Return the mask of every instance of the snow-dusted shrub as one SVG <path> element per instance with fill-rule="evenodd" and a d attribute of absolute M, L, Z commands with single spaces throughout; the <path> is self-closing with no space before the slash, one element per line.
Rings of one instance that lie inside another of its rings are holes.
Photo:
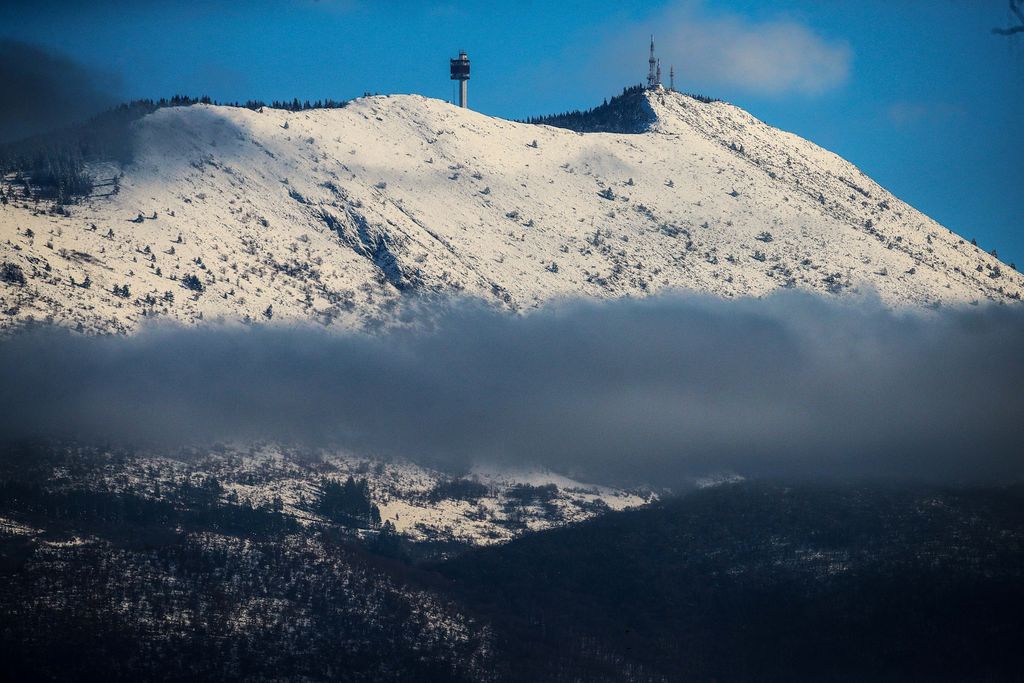
<path fill-rule="evenodd" d="M 23 285 L 27 282 L 22 269 L 19 265 L 5 261 L 0 268 L 0 281 L 10 284 Z"/>
<path fill-rule="evenodd" d="M 186 274 L 182 279 L 182 284 L 186 288 L 196 292 L 203 292 L 205 288 L 200 279 L 194 274 Z"/>

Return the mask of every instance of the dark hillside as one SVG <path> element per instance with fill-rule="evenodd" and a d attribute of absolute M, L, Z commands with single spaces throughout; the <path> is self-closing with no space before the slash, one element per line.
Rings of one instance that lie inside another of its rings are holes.
<path fill-rule="evenodd" d="M 259 502 L 227 492 L 227 486 L 259 484 L 274 472 L 249 460 L 195 474 L 184 452 L 179 460 L 150 458 L 127 451 L 71 445 L 16 444 L 0 447 L 0 644 L 10 680 L 67 680 L 538 681 L 1017 681 L 1024 662 L 1024 488 L 946 489 L 888 485 L 825 486 L 746 483 L 707 489 L 641 509 L 604 515 L 576 526 L 528 534 L 505 545 L 471 550 L 445 562 L 416 561 L 426 550 L 381 521 L 365 479 L 327 477 L 313 456 L 306 464 L 315 484 L 296 510 L 279 498 Z M 431 496 L 482 495 L 466 485 L 433 490 Z M 521 487 L 517 493 L 539 502 L 549 493 L 544 487 Z"/>
<path fill-rule="evenodd" d="M 707 490 L 650 508 L 606 516 L 578 526 L 525 537 L 502 547 L 474 551 L 441 566 L 466 603 L 495 621 L 499 642 L 519 665 L 510 671 L 510 680 L 662 681 L 811 680 L 849 681 L 1014 680 L 1024 664 L 1024 627 L 1019 617 L 1024 609 L 1024 492 L 1019 488 L 994 491 L 945 491 L 884 488 L 815 488 L 744 484 Z"/>

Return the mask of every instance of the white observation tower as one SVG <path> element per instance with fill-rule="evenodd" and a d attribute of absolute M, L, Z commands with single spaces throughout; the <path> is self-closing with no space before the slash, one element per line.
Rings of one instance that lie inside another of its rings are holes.
<path fill-rule="evenodd" d="M 470 62 L 467 54 L 464 50 L 460 50 L 458 58 L 450 59 L 450 76 L 451 80 L 459 81 L 459 106 L 465 109 L 468 105 L 467 88 L 467 84 L 470 77 Z"/>

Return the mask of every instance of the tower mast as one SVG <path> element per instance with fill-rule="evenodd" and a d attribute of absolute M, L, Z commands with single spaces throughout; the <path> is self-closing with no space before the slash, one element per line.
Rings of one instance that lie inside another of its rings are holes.
<path fill-rule="evenodd" d="M 647 80 L 648 84 L 648 88 L 653 88 L 656 84 L 656 65 L 654 37 L 652 33 L 650 44 L 649 71 Z"/>
<path fill-rule="evenodd" d="M 674 85 L 674 65 L 670 65 L 670 90 L 673 91 L 675 90 Z"/>

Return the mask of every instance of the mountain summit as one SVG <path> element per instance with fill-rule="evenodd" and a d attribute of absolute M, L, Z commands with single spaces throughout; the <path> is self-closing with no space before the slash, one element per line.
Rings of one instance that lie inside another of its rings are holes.
<path fill-rule="evenodd" d="M 90 331 L 131 331 L 149 316 L 190 323 L 214 319 L 304 320 L 357 328 L 384 319 L 405 296 L 414 292 L 463 293 L 522 311 L 556 298 L 640 296 L 670 289 L 687 289 L 727 297 L 764 295 L 782 287 L 836 296 L 874 290 L 888 306 L 938 306 L 1019 300 L 1024 288 L 1022 275 L 890 194 L 847 161 L 797 136 L 766 125 L 738 107 L 657 89 L 637 92 L 628 102 L 637 132 L 587 132 L 507 121 L 414 95 L 363 97 L 343 108 L 294 112 L 199 105 L 163 108 L 134 123 L 135 159 L 129 166 L 96 166 L 94 174 L 118 190 L 71 207 L 70 216 L 47 213 L 16 198 L 0 208 L 1 248 L 0 325 L 43 319 Z"/>

